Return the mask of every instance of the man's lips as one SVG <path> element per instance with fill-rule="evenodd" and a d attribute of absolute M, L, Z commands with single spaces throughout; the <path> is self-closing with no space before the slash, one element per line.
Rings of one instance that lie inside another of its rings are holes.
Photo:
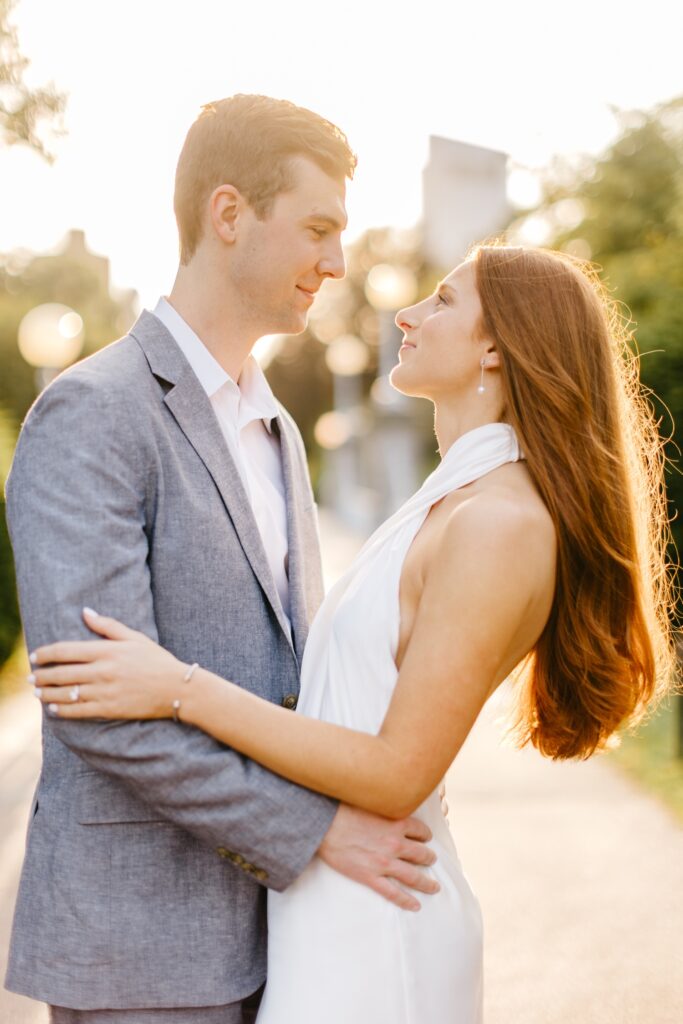
<path fill-rule="evenodd" d="M 299 291 L 308 298 L 310 302 L 312 302 L 318 289 L 306 289 L 301 286 L 296 286 Z"/>

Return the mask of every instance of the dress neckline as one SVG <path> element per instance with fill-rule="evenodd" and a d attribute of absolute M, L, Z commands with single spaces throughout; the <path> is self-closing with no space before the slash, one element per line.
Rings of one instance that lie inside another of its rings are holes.
<path fill-rule="evenodd" d="M 460 459 L 466 455 L 474 452 L 477 447 L 486 445 L 497 440 L 515 442 L 517 447 L 519 447 L 514 429 L 510 424 L 499 422 L 492 422 L 471 429 L 460 435 L 450 446 L 442 457 L 435 471 L 436 473 L 442 465 L 453 462 Z M 520 449 L 519 458 L 523 458 Z"/>
<path fill-rule="evenodd" d="M 397 540 L 402 528 L 406 523 L 425 516 L 428 509 L 447 494 L 476 480 L 504 464 L 521 460 L 523 456 L 515 431 L 511 425 L 504 423 L 489 423 L 466 432 L 452 444 L 437 466 L 413 495 L 376 530 L 361 549 L 349 570 L 342 578 L 353 575 L 371 553 L 391 538 Z"/>

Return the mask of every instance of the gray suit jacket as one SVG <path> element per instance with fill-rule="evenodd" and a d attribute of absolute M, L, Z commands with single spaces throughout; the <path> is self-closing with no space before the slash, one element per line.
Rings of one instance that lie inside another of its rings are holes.
<path fill-rule="evenodd" d="M 80 617 L 85 604 L 147 633 L 186 662 L 196 662 L 268 699 L 291 705 L 299 684 L 299 666 L 310 621 L 321 600 L 322 588 L 315 512 L 301 436 L 283 408 L 274 422 L 279 429 L 287 500 L 293 645 L 248 499 L 207 396 L 172 337 L 154 316 L 144 312 L 128 335 L 60 376 L 38 399 L 23 426 L 7 488 L 8 521 L 15 554 L 22 614 L 29 649 L 55 640 L 90 636 Z M 172 722 L 68 721 L 44 719 L 44 763 L 32 812 L 12 939 L 7 987 L 35 998 L 76 1009 L 216 1005 L 238 1000 L 258 987 L 265 975 L 265 885 L 281 891 L 295 879 L 315 852 L 335 813 L 336 803 L 279 778 L 194 728 Z"/>

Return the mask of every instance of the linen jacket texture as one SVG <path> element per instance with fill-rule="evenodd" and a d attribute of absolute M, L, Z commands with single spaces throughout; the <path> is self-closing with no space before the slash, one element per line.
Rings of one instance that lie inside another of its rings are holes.
<path fill-rule="evenodd" d="M 248 499 L 206 394 L 168 330 L 151 314 L 144 311 L 128 335 L 63 373 L 38 397 L 23 426 L 7 486 L 8 521 L 15 557 L 22 618 L 29 649 L 60 639 L 92 638 L 80 616 L 87 605 L 149 635 L 185 662 L 194 662 L 272 701 L 291 706 L 299 688 L 299 668 L 309 624 L 323 596 L 316 514 L 303 445 L 295 424 L 282 407 L 273 423 L 280 436 L 287 504 L 292 640 Z M 50 1003 L 78 1009 L 223 1005 L 255 991 L 265 977 L 265 887 L 284 890 L 308 864 L 333 819 L 337 803 L 286 781 L 192 727 L 171 721 L 66 721 L 43 714 L 43 767 L 32 807 L 10 951 L 7 988 Z"/>

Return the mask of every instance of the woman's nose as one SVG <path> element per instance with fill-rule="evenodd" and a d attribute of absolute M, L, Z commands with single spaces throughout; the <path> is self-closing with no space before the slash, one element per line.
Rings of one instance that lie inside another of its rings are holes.
<path fill-rule="evenodd" d="M 395 318 L 395 323 L 401 330 L 405 331 L 416 326 L 417 324 L 416 318 L 414 313 L 415 307 L 410 307 L 398 311 Z"/>

